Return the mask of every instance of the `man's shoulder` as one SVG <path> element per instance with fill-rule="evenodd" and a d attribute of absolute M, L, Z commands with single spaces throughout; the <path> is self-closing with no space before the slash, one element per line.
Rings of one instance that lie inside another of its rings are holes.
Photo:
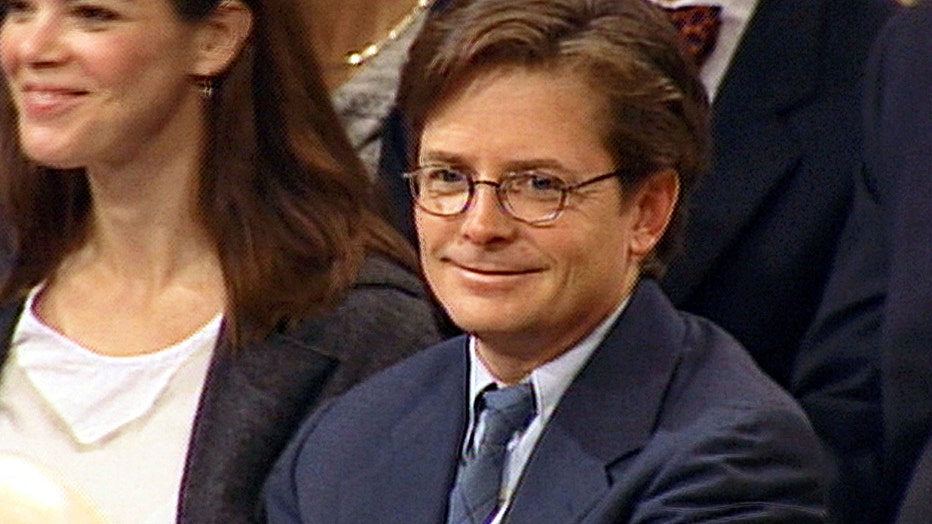
<path fill-rule="evenodd" d="M 802 413 L 795 401 L 779 386 L 761 370 L 744 346 L 726 330 L 707 318 L 676 309 L 653 283 L 644 283 L 638 293 L 639 300 L 632 301 L 631 307 L 643 308 L 637 315 L 641 318 L 648 317 L 647 323 L 635 323 L 632 329 L 650 329 L 649 339 L 652 344 L 666 348 L 650 357 L 655 360 L 666 354 L 672 359 L 670 381 L 665 394 L 661 416 L 683 416 L 689 418 L 691 411 L 707 409 L 726 409 L 733 407 L 741 411 L 752 405 L 786 410 L 802 417 Z"/>
<path fill-rule="evenodd" d="M 745 408 L 755 406 L 788 410 L 802 417 L 802 412 L 791 396 L 772 379 L 764 373 L 747 351 L 731 334 L 708 319 L 688 313 L 680 312 L 685 329 L 682 344 L 681 360 L 671 386 L 671 396 L 679 392 L 683 395 L 683 403 L 689 406 L 687 410 L 696 409 L 703 405 L 720 408 L 729 406 Z"/>

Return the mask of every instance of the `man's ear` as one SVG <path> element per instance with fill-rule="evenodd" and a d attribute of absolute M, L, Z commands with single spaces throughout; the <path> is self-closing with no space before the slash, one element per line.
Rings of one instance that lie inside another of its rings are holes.
<path fill-rule="evenodd" d="M 240 53 L 251 32 L 252 20 L 253 16 L 251 10 L 239 0 L 222 0 L 212 13 L 199 22 L 196 46 L 197 59 L 193 65 L 192 75 L 196 77 L 214 77 L 226 71 Z"/>
<path fill-rule="evenodd" d="M 636 215 L 630 247 L 632 255 L 643 257 L 649 254 L 662 237 L 670 222 L 679 197 L 680 187 L 678 174 L 672 167 L 650 175 L 648 179 L 642 183 L 633 197 L 632 205 Z"/>

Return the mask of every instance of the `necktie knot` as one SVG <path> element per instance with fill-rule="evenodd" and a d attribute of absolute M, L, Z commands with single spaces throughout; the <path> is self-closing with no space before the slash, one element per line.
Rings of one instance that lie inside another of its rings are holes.
<path fill-rule="evenodd" d="M 480 447 L 488 445 L 503 446 L 507 444 L 515 432 L 525 429 L 535 413 L 533 391 L 530 384 L 526 383 L 502 389 L 490 390 L 483 393 L 481 405 L 483 408 L 482 415 L 485 425 L 485 429 Z"/>
<path fill-rule="evenodd" d="M 485 391 L 479 399 L 480 423 L 483 428 L 482 440 L 477 444 L 475 455 L 468 459 L 458 473 L 455 485 L 450 495 L 450 505 L 448 511 L 448 524 L 485 524 L 498 507 L 507 444 L 516 432 L 524 430 L 535 415 L 535 404 L 533 390 L 530 384 L 521 384 L 502 389 Z"/>
<path fill-rule="evenodd" d="M 663 7 L 680 35 L 680 41 L 685 50 L 693 57 L 697 65 L 701 66 L 711 53 L 717 40 L 721 23 L 721 6 L 715 5 L 691 5 L 679 7 Z"/>

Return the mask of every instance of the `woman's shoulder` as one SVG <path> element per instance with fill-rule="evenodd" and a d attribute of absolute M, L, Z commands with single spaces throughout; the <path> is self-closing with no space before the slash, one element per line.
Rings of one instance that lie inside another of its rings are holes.
<path fill-rule="evenodd" d="M 438 315 L 419 277 L 411 271 L 385 258 L 369 257 L 355 283 L 336 306 L 329 313 L 301 325 L 290 333 L 292 337 L 299 339 L 301 343 L 337 360 L 341 367 L 328 390 L 341 392 L 354 383 L 441 340 L 442 336 L 438 326 Z"/>
<path fill-rule="evenodd" d="M 374 290 L 385 289 L 392 290 L 415 297 L 426 298 L 426 291 L 423 280 L 413 271 L 405 267 L 399 263 L 381 255 L 368 255 L 353 285 L 350 290 L 350 294 L 365 294 Z"/>

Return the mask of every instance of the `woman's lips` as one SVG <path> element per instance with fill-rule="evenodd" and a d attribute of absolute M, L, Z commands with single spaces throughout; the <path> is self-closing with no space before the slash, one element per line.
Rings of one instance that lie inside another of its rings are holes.
<path fill-rule="evenodd" d="M 56 117 L 73 108 L 87 92 L 70 88 L 55 86 L 27 85 L 20 92 L 21 109 L 24 117 L 35 120 L 39 120 Z"/>

